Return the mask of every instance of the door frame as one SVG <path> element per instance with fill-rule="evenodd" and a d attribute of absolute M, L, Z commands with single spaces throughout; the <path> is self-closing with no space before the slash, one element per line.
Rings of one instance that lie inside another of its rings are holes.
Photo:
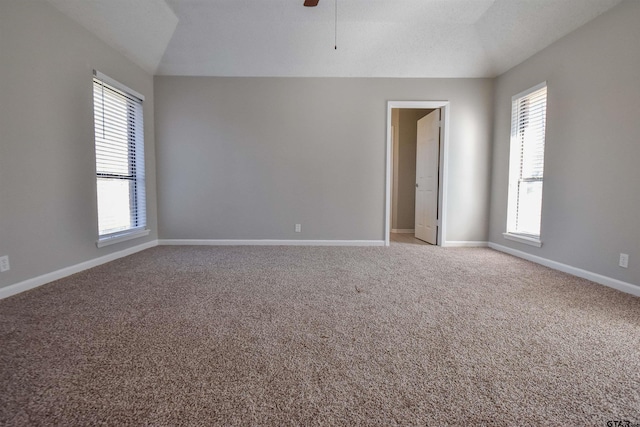
<path fill-rule="evenodd" d="M 440 109 L 442 125 L 440 129 L 440 139 L 441 145 L 439 159 L 438 209 L 438 223 L 437 246 L 447 246 L 446 241 L 446 222 L 447 218 L 446 211 L 447 193 L 448 183 L 446 171 L 448 168 L 448 157 L 449 137 L 450 101 L 388 101 L 387 104 L 386 170 L 385 213 L 385 247 L 390 245 L 391 218 L 392 152 L 392 109 Z"/>

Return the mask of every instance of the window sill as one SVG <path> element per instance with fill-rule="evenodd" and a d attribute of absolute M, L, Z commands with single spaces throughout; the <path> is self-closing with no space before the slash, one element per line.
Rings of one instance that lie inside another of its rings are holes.
<path fill-rule="evenodd" d="M 142 230 L 135 230 L 109 236 L 101 238 L 96 242 L 96 247 L 100 248 L 111 245 L 117 243 L 126 241 L 146 236 L 150 233 L 150 229 L 144 229 Z"/>
<path fill-rule="evenodd" d="M 540 239 L 535 237 L 525 235 L 510 233 L 503 233 L 503 237 L 508 240 L 510 240 L 536 247 L 541 247 L 542 243 Z"/>

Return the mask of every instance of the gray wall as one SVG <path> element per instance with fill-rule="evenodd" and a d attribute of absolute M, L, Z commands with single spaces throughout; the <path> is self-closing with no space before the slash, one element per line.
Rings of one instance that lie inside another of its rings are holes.
<path fill-rule="evenodd" d="M 632 0 L 625 2 L 577 30 L 498 78 L 496 83 L 493 170 L 490 235 L 492 242 L 631 283 L 640 284 L 640 193 L 637 188 L 640 183 L 640 58 L 640 2 Z M 545 80 L 548 84 L 548 103 L 541 239 L 544 245 L 540 249 L 505 240 L 502 236 L 506 222 L 511 96 Z M 620 251 L 630 255 L 629 268 L 624 269 L 617 266 Z"/>
<path fill-rule="evenodd" d="M 159 234 L 162 239 L 351 239 L 384 240 L 386 110 L 387 100 L 449 100 L 451 104 L 451 140 L 449 169 L 448 240 L 487 241 L 488 233 L 492 98 L 493 83 L 490 79 L 247 78 L 204 77 L 165 77 L 155 76 L 158 183 Z M 302 223 L 302 233 L 294 233 L 294 223 Z"/>
<path fill-rule="evenodd" d="M 0 255 L 10 255 L 11 270 L 0 274 L 0 287 L 12 284 L 155 239 L 157 235 L 155 176 L 153 89 L 152 77 L 45 2 L 33 1 L 0 1 Z M 98 249 L 95 244 L 97 239 L 97 220 L 93 125 L 92 72 L 95 68 L 145 95 L 145 136 L 147 173 L 148 221 L 152 233 L 147 237 Z"/>

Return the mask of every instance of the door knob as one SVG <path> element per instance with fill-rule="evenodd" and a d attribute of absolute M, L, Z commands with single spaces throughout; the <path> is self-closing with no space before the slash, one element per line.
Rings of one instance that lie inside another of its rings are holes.
<path fill-rule="evenodd" d="M 415 185 L 417 189 L 419 186 L 419 184 L 417 183 Z"/>

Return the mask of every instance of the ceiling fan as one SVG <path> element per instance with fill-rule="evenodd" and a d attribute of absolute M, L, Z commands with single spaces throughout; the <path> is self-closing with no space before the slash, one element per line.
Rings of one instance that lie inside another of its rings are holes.
<path fill-rule="evenodd" d="M 338 20 L 337 11 L 337 0 L 333 0 L 335 1 L 335 42 L 334 49 L 338 50 L 337 49 L 337 18 Z M 304 6 L 307 7 L 314 7 L 318 5 L 319 1 L 320 0 L 304 0 Z"/>

